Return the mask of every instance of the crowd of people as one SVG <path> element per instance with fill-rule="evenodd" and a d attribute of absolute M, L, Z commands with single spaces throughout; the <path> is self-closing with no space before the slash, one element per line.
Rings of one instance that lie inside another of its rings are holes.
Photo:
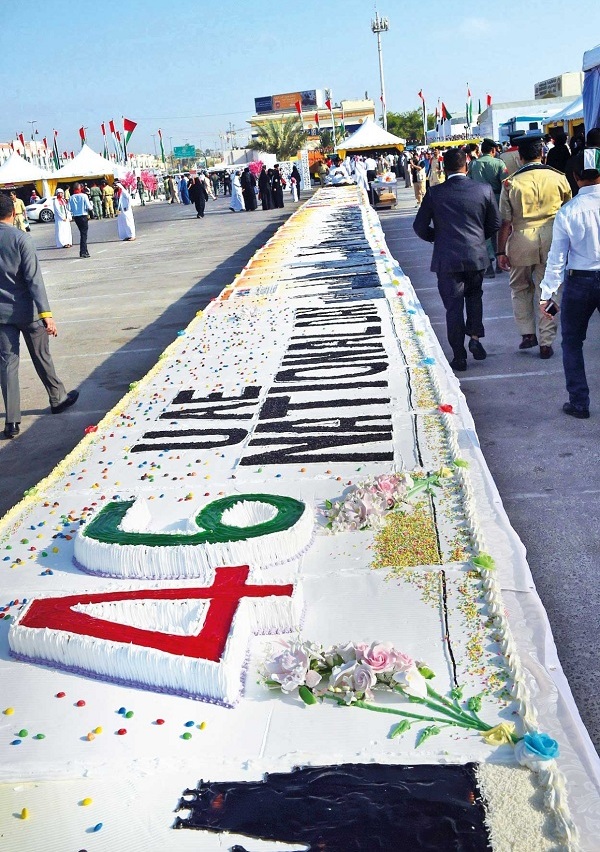
<path fill-rule="evenodd" d="M 539 357 L 545 360 L 553 356 L 558 316 L 561 322 L 563 363 L 569 400 L 563 406 L 564 413 L 583 420 L 589 417 L 589 389 L 585 372 L 583 345 L 591 315 L 600 308 L 600 128 L 593 128 L 584 139 L 568 139 L 561 130 L 545 138 L 526 135 L 516 139 L 514 145 L 502 146 L 489 139 L 439 151 L 415 152 L 406 160 L 418 209 L 413 228 L 419 237 L 433 244 L 432 271 L 436 272 L 439 292 L 446 311 L 447 337 L 453 352 L 452 368 L 457 371 L 467 370 L 466 338 L 474 360 L 484 360 L 487 354 L 480 340 L 484 337 L 482 289 L 483 278 L 508 273 L 515 324 L 520 335 L 519 350 L 539 348 Z"/>

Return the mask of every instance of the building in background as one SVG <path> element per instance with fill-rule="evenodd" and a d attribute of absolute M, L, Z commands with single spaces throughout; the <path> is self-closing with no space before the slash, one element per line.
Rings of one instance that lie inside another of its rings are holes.
<path fill-rule="evenodd" d="M 542 100 L 550 98 L 563 98 L 568 97 L 572 99 L 582 94 L 583 80 L 584 77 L 583 72 L 567 72 L 540 82 L 534 84 L 534 96 L 536 100 Z"/>
<path fill-rule="evenodd" d="M 355 132 L 368 117 L 375 118 L 375 103 L 370 99 L 343 100 L 333 105 L 331 110 L 326 106 L 327 90 L 316 90 L 307 90 L 255 98 L 255 113 L 249 120 L 251 137 L 256 137 L 259 127 L 269 121 L 284 122 L 290 118 L 299 118 L 296 103 L 302 103 L 302 120 L 309 139 L 309 148 L 319 147 L 319 131 L 331 131 L 334 122 L 337 130 L 343 125 L 346 136 Z"/>

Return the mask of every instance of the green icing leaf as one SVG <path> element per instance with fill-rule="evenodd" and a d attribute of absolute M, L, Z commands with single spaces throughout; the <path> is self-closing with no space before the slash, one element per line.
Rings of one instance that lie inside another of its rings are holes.
<path fill-rule="evenodd" d="M 495 567 L 495 562 L 492 556 L 485 553 L 481 553 L 472 559 L 472 564 L 479 568 L 481 568 L 489 570 L 493 570 Z"/>
<path fill-rule="evenodd" d="M 403 734 L 409 730 L 412 724 L 406 719 L 394 726 L 393 726 L 389 733 L 389 738 L 392 739 Z"/>
<path fill-rule="evenodd" d="M 459 458 L 455 459 L 454 458 L 453 464 L 457 467 L 464 468 L 468 468 L 469 466 L 469 462 Z"/>
<path fill-rule="evenodd" d="M 306 685 L 301 685 L 299 688 L 299 695 L 300 697 L 306 705 L 313 705 L 317 703 L 317 699 L 311 691 Z"/>
<path fill-rule="evenodd" d="M 428 680 L 435 678 L 435 674 L 428 666 L 417 666 L 418 670 L 423 677 Z"/>
<path fill-rule="evenodd" d="M 467 703 L 468 709 L 474 712 L 478 712 L 481 708 L 482 700 L 480 695 L 470 697 Z"/>
<path fill-rule="evenodd" d="M 424 729 L 420 732 L 416 743 L 416 747 L 418 747 L 429 738 L 432 736 L 439 734 L 441 729 L 435 725 L 430 725 Z"/>

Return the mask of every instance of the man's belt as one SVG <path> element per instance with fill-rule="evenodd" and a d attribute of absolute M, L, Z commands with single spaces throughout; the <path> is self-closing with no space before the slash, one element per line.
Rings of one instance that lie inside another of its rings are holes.
<path fill-rule="evenodd" d="M 596 281 L 600 281 L 600 270 L 583 270 L 570 269 L 568 272 L 568 277 L 574 277 L 586 279 Z"/>

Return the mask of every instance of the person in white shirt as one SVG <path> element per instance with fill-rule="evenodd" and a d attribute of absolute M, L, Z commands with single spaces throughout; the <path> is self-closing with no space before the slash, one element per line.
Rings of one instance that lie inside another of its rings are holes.
<path fill-rule="evenodd" d="M 581 419 L 589 419 L 589 389 L 586 378 L 583 348 L 589 321 L 595 310 L 600 310 L 600 149 L 588 149 L 575 157 L 573 170 L 579 189 L 577 196 L 566 204 L 557 212 L 553 228 L 552 242 L 544 276 L 541 282 L 540 312 L 547 317 L 555 317 L 559 309 L 553 298 L 565 279 L 561 305 L 561 321 L 563 364 L 569 401 L 562 406 L 566 414 Z"/>

